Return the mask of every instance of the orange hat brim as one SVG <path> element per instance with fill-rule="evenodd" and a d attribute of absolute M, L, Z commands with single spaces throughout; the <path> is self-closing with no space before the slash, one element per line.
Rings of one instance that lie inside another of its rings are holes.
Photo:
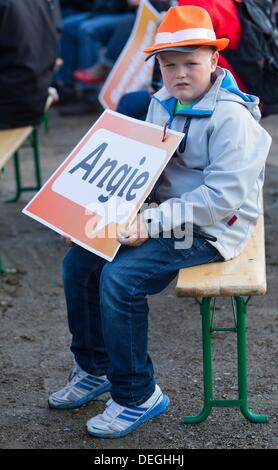
<path fill-rule="evenodd" d="M 230 41 L 226 38 L 223 38 L 214 40 L 209 40 L 205 41 L 204 39 L 194 39 L 186 41 L 182 41 L 173 43 L 163 43 L 157 44 L 154 46 L 143 49 L 145 53 L 152 53 L 157 51 L 157 53 L 160 49 L 164 49 L 171 48 L 181 46 L 191 46 L 195 45 L 204 46 L 212 46 L 216 47 L 217 51 L 221 51 L 227 47 Z"/>

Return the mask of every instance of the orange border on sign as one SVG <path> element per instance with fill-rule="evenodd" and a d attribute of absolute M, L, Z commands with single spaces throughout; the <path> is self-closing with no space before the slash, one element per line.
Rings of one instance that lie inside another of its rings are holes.
<path fill-rule="evenodd" d="M 183 135 L 177 132 L 169 131 L 166 141 L 162 142 L 162 137 L 163 129 L 158 126 L 153 125 L 127 117 L 109 110 L 106 110 L 88 132 L 72 152 L 65 160 L 37 194 L 23 210 L 24 213 L 44 223 L 60 233 L 70 236 L 75 241 L 80 242 L 81 246 L 103 254 L 105 258 L 111 260 L 117 251 L 120 245 L 115 236 L 110 238 L 102 238 L 106 232 L 104 231 L 110 228 L 112 233 L 118 233 L 115 231 L 117 224 L 113 222 L 96 233 L 95 238 L 89 238 L 85 232 L 85 227 L 92 217 L 96 217 L 96 222 L 101 217 L 87 210 L 85 214 L 85 208 L 52 190 L 52 186 L 54 182 L 98 129 L 104 128 L 125 137 L 132 138 L 137 141 L 161 148 L 167 151 L 167 156 L 165 161 L 158 169 L 156 175 L 152 180 L 146 189 L 145 193 L 136 206 L 136 210 L 129 218 L 129 222 L 133 219 L 161 173 L 182 139 Z"/>

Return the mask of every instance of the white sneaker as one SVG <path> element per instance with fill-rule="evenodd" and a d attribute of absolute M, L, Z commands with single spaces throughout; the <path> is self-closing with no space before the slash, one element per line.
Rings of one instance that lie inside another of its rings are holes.
<path fill-rule="evenodd" d="M 90 419 L 87 423 L 87 429 L 89 434 L 96 437 L 109 438 L 115 438 L 124 436 L 135 429 L 146 421 L 164 412 L 168 408 L 169 402 L 168 396 L 163 394 L 159 386 L 156 385 L 155 391 L 151 397 L 145 402 L 137 407 L 131 408 L 119 405 L 111 398 L 106 404 L 106 408 L 104 412 Z"/>
<path fill-rule="evenodd" d="M 49 396 L 48 401 L 50 407 L 60 409 L 72 409 L 80 406 L 94 399 L 98 396 L 111 390 L 111 385 L 106 376 L 93 376 L 81 369 L 79 365 L 76 362 L 69 377 L 69 381 L 65 387 Z"/>

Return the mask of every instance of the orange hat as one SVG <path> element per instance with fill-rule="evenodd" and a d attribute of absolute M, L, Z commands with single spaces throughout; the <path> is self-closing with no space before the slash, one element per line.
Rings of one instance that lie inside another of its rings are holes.
<path fill-rule="evenodd" d="M 201 46 L 214 46 L 219 51 L 228 46 L 229 39 L 225 38 L 217 39 L 213 27 L 209 13 L 203 8 L 195 6 L 180 6 L 176 7 L 171 7 L 167 12 L 158 28 L 155 38 L 155 44 L 151 47 L 144 49 L 144 53 L 150 53 L 150 56 L 145 60 L 158 53 L 164 51 L 174 50 L 186 52 L 191 52 Z M 194 47 L 187 47 L 189 46 L 196 46 Z"/>

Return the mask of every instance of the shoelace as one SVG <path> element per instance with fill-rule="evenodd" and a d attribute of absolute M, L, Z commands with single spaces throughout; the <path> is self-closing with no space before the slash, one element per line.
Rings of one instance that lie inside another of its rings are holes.
<path fill-rule="evenodd" d="M 77 372 L 72 378 L 66 386 L 67 389 L 71 388 L 74 385 L 78 382 L 83 379 L 84 375 Z"/>
<path fill-rule="evenodd" d="M 87 374 L 83 371 L 77 366 L 77 369 L 73 368 L 72 372 L 70 375 L 68 384 L 65 386 L 65 390 L 68 390 L 80 380 L 82 380 Z"/>
<path fill-rule="evenodd" d="M 78 364 L 74 361 L 74 365 L 69 375 L 68 379 L 69 383 L 80 370 L 81 372 L 81 369 Z"/>

